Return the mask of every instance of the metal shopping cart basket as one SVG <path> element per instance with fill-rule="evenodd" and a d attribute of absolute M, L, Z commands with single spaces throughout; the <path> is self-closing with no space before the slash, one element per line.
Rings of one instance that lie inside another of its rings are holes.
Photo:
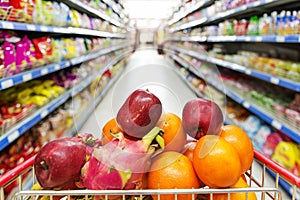
<path fill-rule="evenodd" d="M 26 184 L 32 185 L 35 181 L 35 176 L 33 173 L 33 164 L 34 158 L 29 159 L 19 166 L 5 174 L 0 178 L 1 200 L 11 199 L 16 200 L 37 200 L 43 198 L 53 200 L 59 199 L 68 200 L 78 199 L 83 200 L 88 200 L 93 199 L 91 197 L 100 195 L 104 199 L 109 199 L 116 194 L 123 200 L 132 199 L 140 200 L 151 199 L 151 194 L 157 194 L 160 200 L 160 195 L 167 194 L 173 194 L 175 199 L 177 200 L 179 194 L 191 194 L 191 199 L 203 199 L 212 200 L 217 193 L 225 193 L 229 200 L 231 197 L 230 193 L 237 193 L 244 192 L 247 200 L 249 192 L 255 192 L 257 199 L 266 200 L 295 200 L 300 199 L 299 193 L 300 181 L 300 177 L 293 174 L 272 161 L 260 153 L 255 150 L 255 160 L 251 169 L 246 173 L 248 184 L 252 187 L 242 188 L 218 189 L 203 188 L 195 189 L 176 189 L 154 190 L 150 189 L 136 190 L 62 190 L 58 191 L 50 190 L 31 190 L 30 187 L 26 189 Z M 9 197 L 5 195 L 5 188 L 13 183 L 17 183 L 17 190 Z M 283 190 L 280 189 L 281 181 L 283 181 L 289 186 L 288 191 L 289 195 L 285 196 L 283 194 Z M 267 178 L 271 178 L 271 181 L 267 181 Z M 30 180 L 28 184 L 28 179 Z"/>

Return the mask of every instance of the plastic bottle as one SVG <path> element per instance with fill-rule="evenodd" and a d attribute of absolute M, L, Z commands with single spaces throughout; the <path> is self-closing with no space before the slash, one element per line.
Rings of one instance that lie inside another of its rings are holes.
<path fill-rule="evenodd" d="M 299 24 L 298 16 L 296 15 L 298 15 L 297 11 L 294 10 L 292 16 L 292 25 L 291 23 L 292 27 L 292 33 L 293 35 L 298 34 L 298 30 Z"/>
<path fill-rule="evenodd" d="M 269 16 L 265 13 L 264 12 L 263 17 L 262 16 L 259 20 L 259 34 L 262 35 L 269 35 L 271 31 L 270 29 L 271 25 L 271 21 Z"/>
<path fill-rule="evenodd" d="M 284 17 L 284 33 L 282 34 L 287 35 L 291 35 L 292 33 L 292 16 L 291 11 L 287 11 L 285 16 Z"/>
<path fill-rule="evenodd" d="M 270 30 L 270 34 L 272 35 L 276 35 L 277 33 L 277 15 L 278 15 L 276 11 L 273 11 L 271 14 L 271 19 Z"/>
<path fill-rule="evenodd" d="M 277 16 L 277 35 L 284 35 L 284 25 L 285 15 L 286 11 L 284 10 L 278 15 Z"/>
<path fill-rule="evenodd" d="M 254 36 L 258 35 L 259 31 L 258 33 L 258 27 L 259 21 L 257 16 L 252 16 L 249 21 L 248 29 L 247 34 L 248 35 L 252 35 Z"/>

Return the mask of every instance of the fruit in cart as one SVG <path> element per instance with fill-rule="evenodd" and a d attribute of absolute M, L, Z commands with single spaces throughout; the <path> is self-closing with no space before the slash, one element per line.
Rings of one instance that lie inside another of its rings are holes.
<path fill-rule="evenodd" d="M 197 98 L 189 101 L 184 105 L 182 115 L 182 123 L 184 131 L 193 138 L 198 139 L 202 137 L 207 134 L 218 135 L 220 134 L 221 129 L 224 120 L 222 112 L 220 108 L 217 104 L 212 101 L 201 98 Z"/>
<path fill-rule="evenodd" d="M 36 176 L 39 183 L 44 189 L 56 189 L 61 188 L 68 189 L 72 189 L 76 188 L 75 182 L 79 181 L 81 169 L 84 165 L 86 161 L 86 158 L 90 156 L 94 150 L 96 148 L 100 146 L 100 140 L 96 138 L 90 133 L 87 133 L 68 138 L 63 138 L 54 140 L 44 145 L 35 157 L 34 166 Z"/>
<path fill-rule="evenodd" d="M 255 192 L 234 192 L 236 193 L 232 192 L 234 193 L 230 193 L 230 195 L 227 193 L 214 194 L 212 200 L 229 200 L 229 195 L 230 196 L 230 200 L 257 200 L 257 198 Z M 243 176 L 241 176 L 235 184 L 229 187 L 229 189 L 234 188 L 242 188 L 246 189 L 250 187 L 247 183 Z M 207 200 L 210 200 L 210 198 L 209 196 Z"/>
<path fill-rule="evenodd" d="M 59 188 L 64 186 L 72 182 L 78 181 L 78 179 L 80 176 L 80 171 L 85 163 L 86 155 L 86 149 L 85 145 L 81 142 L 70 140 L 62 139 L 58 139 L 50 142 L 43 146 L 36 156 L 34 163 L 35 172 L 37 179 L 41 186 L 45 189 L 50 189 Z"/>
<path fill-rule="evenodd" d="M 148 189 L 184 189 L 199 188 L 199 183 L 198 178 L 195 172 L 191 161 L 187 157 L 182 154 L 178 152 L 171 151 L 167 151 L 159 155 L 153 159 L 148 175 L 147 180 L 148 178 Z M 175 194 L 165 194 L 160 196 L 160 200 L 171 200 L 175 199 Z M 192 194 L 181 194 L 177 196 L 177 200 L 183 200 L 192 199 Z M 158 196 L 153 194 L 152 197 L 154 200 L 158 200 Z"/>
<path fill-rule="evenodd" d="M 102 129 L 102 133 L 101 138 L 102 145 L 104 145 L 109 142 L 114 138 L 113 134 L 115 134 L 119 132 L 122 132 L 122 130 L 119 126 L 116 120 L 116 118 L 111 118 L 111 119 L 107 121 L 104 125 Z"/>
<path fill-rule="evenodd" d="M 240 127 L 233 125 L 224 125 L 222 128 L 221 135 L 219 135 L 223 138 L 228 142 L 235 148 L 238 153 L 241 163 L 242 169 L 242 173 L 243 173 L 250 169 L 251 166 L 254 159 L 254 151 L 252 142 L 245 131 L 243 131 Z"/>
<path fill-rule="evenodd" d="M 121 128 L 125 132 L 123 133 L 131 138 L 135 138 L 140 139 L 146 135 L 151 129 L 155 127 L 162 113 L 162 106 L 161 102 L 157 96 L 147 90 L 137 89 L 130 94 L 121 107 L 118 112 L 116 119 Z"/>
<path fill-rule="evenodd" d="M 154 153 L 159 151 L 156 144 L 151 145 L 154 140 L 161 140 L 161 128 L 155 127 L 140 140 L 131 140 L 125 137 L 123 133 L 121 132 L 114 134 L 115 139 L 98 149 L 95 149 L 91 157 L 87 162 L 82 169 L 81 184 L 88 189 L 98 190 L 113 189 L 138 189 L 142 186 L 143 176 L 146 171 L 147 171 L 150 164 L 150 159 Z M 163 144 L 161 146 L 163 149 Z"/>
<path fill-rule="evenodd" d="M 240 177 L 242 173 L 241 162 L 239 156 L 234 147 L 223 138 L 219 136 L 213 135 L 205 135 L 199 139 L 193 153 L 193 165 L 198 176 L 203 183 L 208 186 L 212 188 L 223 188 L 228 187 L 232 185 L 237 182 Z"/>
<path fill-rule="evenodd" d="M 193 160 L 193 155 L 195 147 L 196 147 L 197 141 L 191 141 L 187 143 L 184 147 L 184 149 L 183 154 L 188 157 L 192 162 Z"/>
<path fill-rule="evenodd" d="M 162 115 L 161 119 L 158 123 L 157 125 L 165 132 L 162 136 L 164 140 L 165 150 L 166 151 L 175 151 L 179 152 L 183 150 L 184 146 L 187 142 L 187 136 L 182 127 L 181 122 L 181 118 L 175 114 L 170 112 L 166 112 L 166 113 Z"/>

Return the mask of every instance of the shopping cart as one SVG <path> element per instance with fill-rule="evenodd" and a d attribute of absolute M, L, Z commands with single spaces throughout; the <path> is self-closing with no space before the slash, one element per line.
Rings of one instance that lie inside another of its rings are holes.
<path fill-rule="evenodd" d="M 248 196 L 247 194 L 254 191 L 258 199 L 265 200 L 271 199 L 272 200 L 289 200 L 287 199 L 295 200 L 299 199 L 299 195 L 300 177 L 298 177 L 267 158 L 259 152 L 255 151 L 255 160 L 251 169 L 247 173 L 246 175 L 248 183 L 251 187 L 247 188 L 213 189 L 208 188 L 192 189 L 173 189 L 155 190 L 151 189 L 135 190 L 62 190 L 58 191 L 50 190 L 31 190 L 29 186 L 26 190 L 24 183 L 31 185 L 35 183 L 35 177 L 33 167 L 34 157 L 26 161 L 22 164 L 4 175 L 0 178 L 1 200 L 11 199 L 16 200 L 37 200 L 45 196 L 51 200 L 55 200 L 58 196 L 65 200 L 80 198 L 80 200 L 89 200 L 94 196 L 101 196 L 105 199 L 109 199 L 109 197 L 117 195 L 123 200 L 131 199 L 131 200 L 135 199 L 140 200 L 151 199 L 151 195 L 156 194 L 159 196 L 165 194 L 174 194 L 174 199 L 177 199 L 179 194 L 191 194 L 191 199 L 203 199 L 212 200 L 214 195 L 218 193 L 226 193 L 229 200 L 230 198 L 230 193 L 237 193 L 241 192 L 246 193 L 246 200 Z M 285 197 L 279 187 L 280 180 L 286 181 L 290 186 L 290 195 Z M 5 188 L 16 181 L 18 186 L 16 191 L 9 197 L 5 195 Z M 271 185 L 268 185 L 266 179 L 270 173 L 274 175 L 274 179 L 271 179 Z M 27 182 L 28 178 L 30 183 Z"/>

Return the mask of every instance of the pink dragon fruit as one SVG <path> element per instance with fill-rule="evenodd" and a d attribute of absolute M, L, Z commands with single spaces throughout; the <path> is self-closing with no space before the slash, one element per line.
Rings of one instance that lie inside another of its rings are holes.
<path fill-rule="evenodd" d="M 115 189 L 139 189 L 142 185 L 142 178 L 150 165 L 150 160 L 154 153 L 160 152 L 164 147 L 161 135 L 162 131 L 159 127 L 154 127 L 151 131 L 140 140 L 130 140 L 124 137 L 123 133 L 117 133 L 112 141 L 99 148 L 95 149 L 89 160 L 82 169 L 82 185 L 88 189 L 98 190 Z M 158 144 L 152 145 L 153 139 L 157 140 Z M 160 146 L 160 150 L 156 149 Z"/>

